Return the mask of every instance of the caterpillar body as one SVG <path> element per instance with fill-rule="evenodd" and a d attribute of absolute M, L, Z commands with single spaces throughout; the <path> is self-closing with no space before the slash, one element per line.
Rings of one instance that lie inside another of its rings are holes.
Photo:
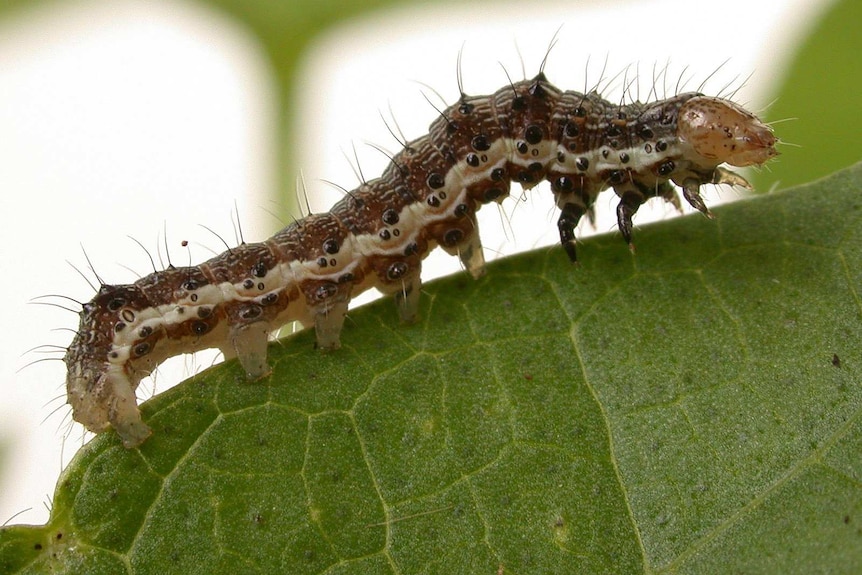
<path fill-rule="evenodd" d="M 138 411 L 135 390 L 139 382 L 170 356 L 218 347 L 226 358 L 237 358 L 251 381 L 269 374 L 266 358 L 269 333 L 292 320 L 315 328 L 318 348 L 339 348 L 341 330 L 351 297 L 372 287 L 394 296 L 401 320 L 414 321 L 419 305 L 421 261 L 436 246 L 459 258 L 468 272 L 478 279 L 484 272 L 484 257 L 475 215 L 483 204 L 503 201 L 513 181 L 528 189 L 548 179 L 559 213 L 559 239 L 570 261 L 577 262 L 575 229 L 583 215 L 591 213 L 598 193 L 611 187 L 619 198 L 617 218 L 622 237 L 631 245 L 633 215 L 646 200 L 658 197 L 679 206 L 677 186 L 690 205 L 710 216 L 699 191 L 703 184 L 749 185 L 745 179 L 720 165 L 745 166 L 762 164 L 776 154 L 773 131 L 752 114 L 729 100 L 690 92 L 650 103 L 614 104 L 595 94 L 559 90 L 541 73 L 532 79 L 516 82 L 486 96 L 462 96 L 439 115 L 424 136 L 406 143 L 380 177 L 360 184 L 326 213 L 312 214 L 293 223 L 261 243 L 244 243 L 195 267 L 170 267 L 127 285 L 102 285 L 93 299 L 82 306 L 79 328 L 65 355 L 67 398 L 76 420 L 95 433 L 114 427 L 126 448 L 139 446 L 151 433 Z"/>

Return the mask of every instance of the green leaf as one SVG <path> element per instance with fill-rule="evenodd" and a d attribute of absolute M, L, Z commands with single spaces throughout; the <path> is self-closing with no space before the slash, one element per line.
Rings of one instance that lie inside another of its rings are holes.
<path fill-rule="evenodd" d="M 480 282 L 461 274 L 424 286 L 422 322 L 401 326 L 388 299 L 352 312 L 339 352 L 315 352 L 311 334 L 303 333 L 271 346 L 272 378 L 249 385 L 234 361 L 219 365 L 144 403 L 143 413 L 155 434 L 138 450 L 125 450 L 113 432 L 100 435 L 82 449 L 60 478 L 48 526 L 14 526 L 0 530 L 0 573 L 496 573 L 594 573 L 857 572 L 862 563 L 862 313 L 859 292 L 862 281 L 862 164 L 810 185 L 721 206 L 715 223 L 694 215 L 639 229 L 634 258 L 616 235 L 591 238 L 581 245 L 582 267 L 571 267 L 557 247 L 496 261 Z"/>

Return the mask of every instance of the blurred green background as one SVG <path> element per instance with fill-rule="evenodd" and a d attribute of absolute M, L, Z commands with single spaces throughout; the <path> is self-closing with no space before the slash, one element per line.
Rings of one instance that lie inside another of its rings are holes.
<path fill-rule="evenodd" d="M 859 133 L 862 126 L 862 115 L 858 111 L 859 77 L 857 73 L 862 44 L 858 28 L 862 20 L 862 1 L 844 0 L 836 3 L 812 27 L 807 40 L 800 45 L 794 62 L 789 68 L 782 85 L 776 92 L 774 104 L 765 112 L 766 120 L 781 121 L 781 139 L 792 146 L 782 146 L 782 160 L 769 165 L 769 176 L 755 176 L 755 187 L 762 190 L 761 181 L 780 181 L 783 188 L 825 175 L 860 159 Z M 295 122 L 290 113 L 294 103 L 297 66 L 301 56 L 311 40 L 328 28 L 362 14 L 397 4 L 409 4 L 411 0 L 291 0 L 197 0 L 236 18 L 254 34 L 265 52 L 276 80 L 281 117 L 277 127 L 282 148 L 281 158 L 283 163 L 279 173 L 280 188 L 285 198 L 293 199 L 295 186 L 294 177 L 298 170 L 291 150 L 296 146 L 293 129 Z M 60 3 L 64 0 L 5 0 L 0 6 L 0 17 L 39 4 Z M 721 41 L 721 32 L 705 29 L 706 37 Z M 493 6 L 491 1 L 473 0 L 473 4 Z M 685 43 L 682 39 L 680 60 L 684 60 Z M 695 27 L 707 27 L 707 23 L 698 22 Z M 413 4 L 431 4 L 426 1 Z"/>

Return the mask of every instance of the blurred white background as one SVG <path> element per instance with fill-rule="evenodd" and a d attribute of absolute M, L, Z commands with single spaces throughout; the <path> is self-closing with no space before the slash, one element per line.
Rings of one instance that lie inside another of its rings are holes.
<path fill-rule="evenodd" d="M 95 282 L 81 245 L 104 280 L 122 284 L 152 270 L 147 256 L 127 235 L 164 256 L 165 229 L 174 264 L 199 263 L 224 247 L 198 224 L 206 224 L 235 245 L 234 224 L 237 208 L 246 240 L 258 241 L 282 226 L 272 214 L 282 210 L 276 195 L 273 81 L 254 38 L 240 25 L 191 2 L 115 0 L 55 2 L 0 21 L 0 269 L 7 278 L 0 286 L 6 311 L 0 355 L 0 523 L 44 523 L 57 475 L 88 436 L 70 422 L 64 396 L 64 364 L 50 359 L 16 371 L 33 360 L 62 357 L 62 350 L 44 355 L 26 350 L 44 344 L 67 345 L 78 319 L 72 312 L 27 303 L 40 295 L 58 294 L 86 302 L 94 292 L 69 262 Z M 374 178 L 389 161 L 365 142 L 399 150 L 380 117 L 394 118 L 407 137 L 418 137 L 437 114 L 421 94 L 441 106 L 429 85 L 451 103 L 457 98 L 456 57 L 463 46 L 463 78 L 468 94 L 490 93 L 506 83 L 501 63 L 515 80 L 535 74 L 553 35 L 560 29 L 545 72 L 558 87 L 579 90 L 596 85 L 607 60 L 606 79 L 624 70 L 629 81 L 639 72 L 639 88 L 630 87 L 629 95 L 646 99 L 653 84 L 653 67 L 670 63 L 666 86 L 671 94 L 681 73 L 693 90 L 729 58 L 703 89 L 709 94 L 741 86 L 734 98 L 758 111 L 767 105 L 792 48 L 828 3 L 824 0 L 724 1 L 707 13 L 694 10 L 689 0 L 645 0 L 625 2 L 557 2 L 524 13 L 522 2 L 501 2 L 494 7 L 450 4 L 373 14 L 335 29 L 317 41 L 307 57 L 301 82 L 301 167 L 313 210 L 323 211 L 340 196 L 322 178 L 351 189 L 357 181 L 346 158 L 355 144 L 364 176 Z M 519 201 L 508 200 L 501 211 L 491 206 L 482 211 L 482 234 L 488 258 L 555 242 L 556 218 L 547 186 Z M 138 389 L 143 399 L 212 364 L 213 357 L 202 354 L 176 361 Z M 609 194 L 599 200 L 599 232 L 612 230 L 614 201 Z M 459 271 L 457 260 L 435 254 L 429 276 Z M 653 212 L 638 214 L 637 224 L 672 213 L 658 204 Z M 621 77 L 605 95 L 620 98 Z M 720 200 L 718 189 L 706 196 L 712 206 Z M 56 298 L 48 300 L 77 309 L 77 304 Z M 180 247 L 181 240 L 190 240 L 191 254 Z"/>

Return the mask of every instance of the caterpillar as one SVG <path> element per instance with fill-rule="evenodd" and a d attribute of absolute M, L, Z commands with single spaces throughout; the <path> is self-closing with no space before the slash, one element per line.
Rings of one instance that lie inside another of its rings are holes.
<path fill-rule="evenodd" d="M 751 187 L 743 177 L 722 166 L 761 165 L 778 153 L 772 129 L 733 101 L 690 91 L 650 103 L 613 104 L 598 94 L 559 90 L 541 72 L 533 78 L 512 83 L 485 97 L 462 94 L 456 103 L 443 110 L 425 135 L 404 144 L 380 177 L 361 183 L 325 213 L 309 214 L 260 243 L 243 243 L 195 267 L 169 267 L 126 285 L 102 285 L 92 300 L 82 305 L 79 327 L 65 354 L 67 399 L 75 420 L 94 433 L 114 428 L 127 449 L 141 445 L 151 433 L 138 409 L 135 391 L 140 381 L 170 356 L 217 347 L 227 359 L 237 358 L 250 381 L 268 376 L 267 348 L 270 332 L 293 320 L 314 328 L 319 349 L 337 349 L 350 298 L 372 287 L 394 297 L 401 321 L 412 322 L 418 315 L 422 259 L 437 246 L 458 258 L 474 279 L 482 276 L 486 267 L 475 214 L 482 205 L 507 198 L 512 181 L 528 189 L 547 179 L 560 213 L 557 224 L 560 242 L 569 261 L 577 263 L 575 229 L 584 215 L 591 217 L 597 195 L 611 187 L 618 197 L 617 224 L 624 240 L 632 246 L 632 218 L 645 201 L 659 197 L 679 207 L 678 188 L 689 205 L 711 217 L 699 190 L 705 183 Z"/>

